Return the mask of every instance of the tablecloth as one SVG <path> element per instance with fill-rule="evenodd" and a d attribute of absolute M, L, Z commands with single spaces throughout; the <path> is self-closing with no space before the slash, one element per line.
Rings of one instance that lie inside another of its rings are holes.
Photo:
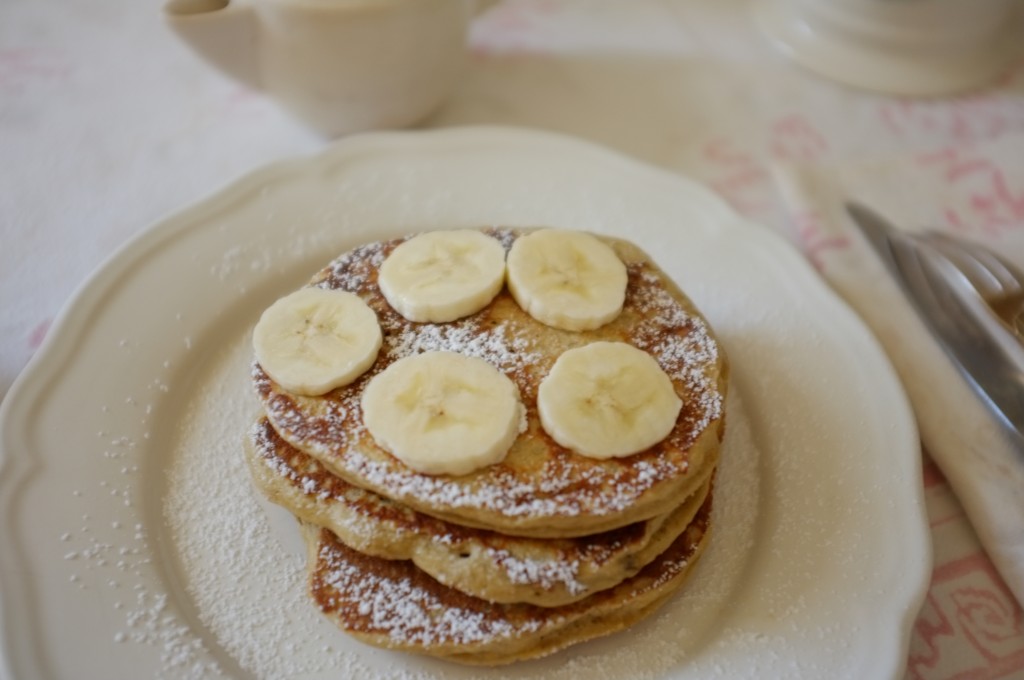
<path fill-rule="evenodd" d="M 1006 236 L 1008 247 L 1020 247 L 1024 224 L 1024 186 L 1007 182 L 986 156 L 1005 138 L 1024 133 L 1024 67 L 1017 65 L 993 86 L 967 96 L 912 101 L 848 89 L 802 71 L 768 45 L 751 22 L 748 3 L 735 0 L 505 0 L 477 20 L 471 33 L 472 64 L 458 91 L 423 127 L 492 123 L 551 129 L 586 138 L 706 183 L 743 214 L 789 238 L 810 256 L 836 245 L 826 234 L 808 246 L 808 226 L 795 219 L 773 176 L 780 163 L 837 164 L 910 154 L 947 163 L 976 198 L 963 203 L 965 214 L 937 215 L 937 219 L 983 222 Z M 330 143 L 298 124 L 263 95 L 232 82 L 207 67 L 164 27 L 158 2 L 123 3 L 115 0 L 6 0 L 0 7 L 0 376 L 0 396 L 5 394 L 76 287 L 122 243 L 160 218 L 207 195 L 233 179 L 269 161 L 315 152 Z M 921 452 L 935 566 L 930 589 L 914 629 L 905 671 L 908 678 L 1024 678 L 1024 614 L 992 566 L 954 494 L 926 451 Z"/>

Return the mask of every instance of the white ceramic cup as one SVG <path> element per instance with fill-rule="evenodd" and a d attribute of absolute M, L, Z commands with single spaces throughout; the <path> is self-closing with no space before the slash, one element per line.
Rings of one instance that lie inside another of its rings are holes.
<path fill-rule="evenodd" d="M 459 81 L 467 60 L 466 44 L 468 25 L 474 13 L 486 5 L 468 0 L 168 0 L 163 9 L 167 24 L 208 62 L 244 84 L 264 91 L 292 113 L 324 135 L 332 137 L 365 130 L 406 127 L 424 118 L 443 102 Z"/>
<path fill-rule="evenodd" d="M 981 87 L 997 79 L 1024 47 L 1019 0 L 754 0 L 753 7 L 759 24 L 772 41 L 803 66 L 842 83 L 886 93 L 911 96 L 936 96 L 953 94 Z"/>

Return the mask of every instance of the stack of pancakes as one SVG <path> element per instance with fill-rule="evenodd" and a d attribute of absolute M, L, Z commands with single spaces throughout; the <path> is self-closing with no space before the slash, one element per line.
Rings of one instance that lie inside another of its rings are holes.
<path fill-rule="evenodd" d="M 684 582 L 704 547 L 710 530 L 711 487 L 723 435 L 727 363 L 710 329 L 689 300 L 642 251 L 626 241 L 602 237 L 627 265 L 628 283 L 623 312 L 613 321 L 593 331 L 570 332 L 535 322 L 504 289 L 484 310 L 451 323 L 412 323 L 390 308 L 376 284 L 380 264 L 403 239 L 365 245 L 341 256 L 312 278 L 310 285 L 346 290 L 360 296 L 375 311 L 385 339 L 375 364 L 355 382 L 317 397 L 298 396 L 282 389 L 254 362 L 251 379 L 265 412 L 250 433 L 247 457 L 256 486 L 271 500 L 295 514 L 308 547 L 309 592 L 317 607 L 345 631 L 370 644 L 476 664 L 496 664 L 545 655 L 577 642 L 619 630 L 648 615 Z M 516 383 L 526 412 L 526 425 L 503 462 L 460 476 L 421 474 L 377 446 L 363 424 L 359 398 L 368 380 L 399 358 L 432 350 L 452 351 L 485 359 Z M 626 458 L 591 459 L 561 447 L 542 429 L 537 411 L 537 387 L 561 352 L 599 340 L 625 341 L 651 354 L 670 378 L 684 405 L 669 436 L 651 448 Z M 487 229 L 508 249 L 522 230 Z"/>

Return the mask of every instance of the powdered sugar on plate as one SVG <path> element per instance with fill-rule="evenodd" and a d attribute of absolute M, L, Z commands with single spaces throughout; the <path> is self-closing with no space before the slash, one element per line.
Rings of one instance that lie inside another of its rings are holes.
<path fill-rule="evenodd" d="M 247 381 L 247 360 L 237 361 L 249 353 L 248 334 L 224 350 L 196 391 L 185 417 L 170 470 L 164 512 L 174 547 L 180 560 L 182 581 L 197 606 L 199 618 L 212 635 L 213 646 L 222 647 L 242 668 L 265 678 L 314 676 L 329 669 L 346 667 L 305 598 L 304 555 L 286 550 L 272 531 L 267 513 L 255 495 L 241 453 L 244 433 L 258 411 L 245 389 L 237 389 Z"/>

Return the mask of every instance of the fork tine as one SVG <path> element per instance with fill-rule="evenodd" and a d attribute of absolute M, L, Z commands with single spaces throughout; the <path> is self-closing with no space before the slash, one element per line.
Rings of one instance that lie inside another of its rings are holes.
<path fill-rule="evenodd" d="M 1000 294 L 1003 289 L 999 279 L 986 267 L 980 263 L 966 251 L 962 242 L 939 232 L 929 232 L 920 236 L 923 240 L 951 262 L 959 272 L 984 300 Z"/>
<path fill-rule="evenodd" d="M 940 256 L 945 257 L 978 293 L 999 320 L 1024 343 L 1024 275 L 1010 263 L 982 246 L 936 232 L 930 232 L 923 237 L 924 243 L 932 247 Z"/>
<path fill-rule="evenodd" d="M 997 322 L 981 312 L 977 305 L 985 304 L 975 295 L 960 296 L 949 284 L 948 276 L 953 273 L 954 263 L 929 242 L 923 242 L 915 237 L 905 235 L 891 239 L 891 253 L 909 297 L 925 324 L 929 326 L 956 367 L 974 390 L 990 407 L 1002 426 L 1017 440 L 1021 439 L 1024 429 L 1024 347 L 1009 338 L 1004 343 L 1002 335 L 992 333 L 992 324 Z"/>
<path fill-rule="evenodd" d="M 1001 284 L 1006 295 L 1010 295 L 1021 291 L 1024 287 L 1024 276 L 1017 272 L 1012 265 L 994 253 L 979 246 L 973 246 L 968 249 L 969 253 L 985 266 L 988 270 Z"/>
<path fill-rule="evenodd" d="M 939 232 L 930 232 L 924 237 L 961 270 L 965 276 L 985 299 L 1003 298 L 1017 294 L 1024 290 L 1024 276 L 1012 265 L 984 247 L 974 243 L 958 239 Z"/>

